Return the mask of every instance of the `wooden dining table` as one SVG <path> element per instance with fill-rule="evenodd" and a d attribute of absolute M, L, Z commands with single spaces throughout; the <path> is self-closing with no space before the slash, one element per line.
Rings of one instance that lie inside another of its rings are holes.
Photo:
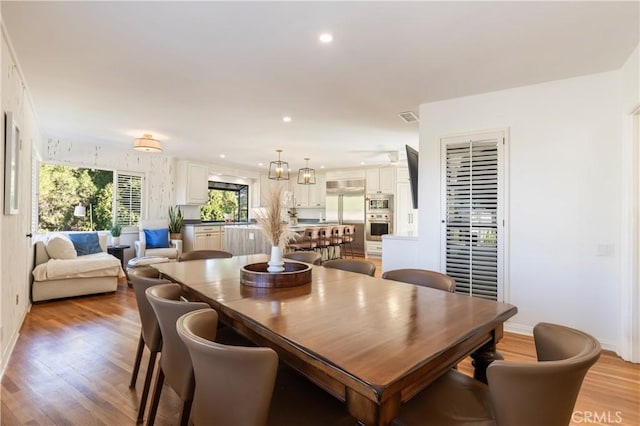
<path fill-rule="evenodd" d="M 182 285 L 189 297 L 207 302 L 220 316 L 221 320 L 259 345 L 273 348 L 282 360 L 343 402 L 350 414 L 366 425 L 387 425 L 397 417 L 402 403 L 408 400 L 466 357 L 472 355 L 476 378 L 485 380 L 486 368 L 495 358 L 495 345 L 502 336 L 504 321 L 516 314 L 517 308 L 512 305 L 319 266 L 313 266 L 311 283 L 287 289 L 268 289 L 249 287 L 240 283 L 240 270 L 243 265 L 268 261 L 268 256 L 259 254 L 229 258 L 152 264 L 164 276 Z"/>

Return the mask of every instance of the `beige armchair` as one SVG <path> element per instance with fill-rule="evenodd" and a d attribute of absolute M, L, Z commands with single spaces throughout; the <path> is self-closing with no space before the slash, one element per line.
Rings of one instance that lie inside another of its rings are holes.
<path fill-rule="evenodd" d="M 168 222 L 163 219 L 161 220 L 146 220 L 140 221 L 139 228 L 139 240 L 134 242 L 136 257 L 151 256 L 155 256 L 166 257 L 170 259 L 178 259 L 182 253 L 182 240 L 169 240 Z M 167 229 L 167 239 L 169 242 L 169 247 L 155 248 L 148 248 L 145 230 L 160 230 L 163 229 Z"/>

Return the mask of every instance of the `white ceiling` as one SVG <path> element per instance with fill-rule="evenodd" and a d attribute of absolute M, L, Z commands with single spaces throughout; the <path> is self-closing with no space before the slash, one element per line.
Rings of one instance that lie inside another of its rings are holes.
<path fill-rule="evenodd" d="M 2 17 L 31 93 L 40 123 L 47 137 L 79 143 L 98 143 L 129 150 L 133 139 L 148 131 L 162 140 L 166 155 L 253 167 L 276 158 L 275 149 L 284 149 L 283 157 L 294 169 L 303 166 L 303 157 L 311 157 L 310 167 L 347 167 L 388 161 L 388 151 L 404 151 L 404 144 L 418 145 L 418 124 L 404 124 L 395 114 L 409 110 L 417 112 L 422 103 L 620 68 L 639 41 L 639 2 L 450 2 L 251 2 L 1 2 Z M 326 30 L 335 36 L 330 46 L 319 43 L 318 35 Z M 283 114 L 293 117 L 292 123 L 282 123 Z"/>

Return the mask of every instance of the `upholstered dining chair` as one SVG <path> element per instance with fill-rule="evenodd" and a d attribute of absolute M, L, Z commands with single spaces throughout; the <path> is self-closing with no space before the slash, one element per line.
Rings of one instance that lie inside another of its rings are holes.
<path fill-rule="evenodd" d="M 599 358 L 601 347 L 598 341 L 586 333 L 564 326 L 540 322 L 533 329 L 538 362 L 520 362 L 494 361 L 487 369 L 488 386 L 454 370 L 450 370 L 423 391 L 400 408 L 400 416 L 395 425 L 459 425 L 466 424 L 508 426 L 565 426 L 569 424 L 578 394 L 587 371 Z"/>
<path fill-rule="evenodd" d="M 372 277 L 375 275 L 376 267 L 374 264 L 368 261 L 355 259 L 333 259 L 335 260 L 324 261 L 323 266 L 331 268 L 339 269 L 352 272 L 368 275 Z"/>
<path fill-rule="evenodd" d="M 135 388 L 136 384 L 142 357 L 145 345 L 149 350 L 150 355 L 144 384 L 140 399 L 139 407 L 137 417 L 137 422 L 142 423 L 143 419 L 151 383 L 156 362 L 156 357 L 161 350 L 162 342 L 160 330 L 155 314 L 145 295 L 146 289 L 156 285 L 169 283 L 169 281 L 159 278 L 159 272 L 152 268 L 137 268 L 129 270 L 128 276 L 133 287 L 141 323 L 141 331 L 130 384 L 130 388 Z"/>
<path fill-rule="evenodd" d="M 322 265 L 322 256 L 320 253 L 308 251 L 299 251 L 295 252 L 288 253 L 283 255 L 283 258 L 295 260 L 308 263 L 315 265 Z"/>
<path fill-rule="evenodd" d="M 170 259 L 178 259 L 182 252 L 182 240 L 170 240 L 167 220 L 162 220 L 141 220 L 139 226 L 139 240 L 134 242 L 136 257 L 153 256 L 166 257 Z"/>
<path fill-rule="evenodd" d="M 196 250 L 184 253 L 180 256 L 179 261 L 185 261 L 196 260 L 209 259 L 228 258 L 232 258 L 233 254 L 225 251 L 219 250 Z"/>
<path fill-rule="evenodd" d="M 198 302 L 185 302 L 180 299 L 182 293 L 180 285 L 172 283 L 155 286 L 147 289 L 145 293 L 155 313 L 161 331 L 163 343 L 160 363 L 148 416 L 147 425 L 154 424 L 162 389 L 165 381 L 176 393 L 183 402 L 180 425 L 184 426 L 188 425 L 193 397 L 194 387 L 193 371 L 187 348 L 179 337 L 176 330 L 176 322 L 181 315 L 192 311 L 209 307 L 206 303 Z"/>
<path fill-rule="evenodd" d="M 384 272 L 381 278 L 398 281 L 431 288 L 438 289 L 454 293 L 456 285 L 455 280 L 449 276 L 435 271 L 424 270 L 420 269 L 398 269 Z"/>
<path fill-rule="evenodd" d="M 195 390 L 192 417 L 194 425 L 323 425 L 340 426 L 355 425 L 356 421 L 345 409 L 344 404 L 290 368 L 282 364 L 278 365 L 278 358 L 275 352 L 269 348 L 243 347 L 231 346 L 214 342 L 214 338 L 219 341 L 216 331 L 217 313 L 211 309 L 203 309 L 183 315 L 177 322 L 178 333 L 188 348 L 193 365 L 195 378 Z"/>
<path fill-rule="evenodd" d="M 194 372 L 196 384 L 192 412 L 192 421 L 194 425 L 265 425 L 267 419 L 278 366 L 278 355 L 271 348 L 231 346 L 214 342 L 216 335 L 218 315 L 213 309 L 206 309 L 185 314 L 179 318 L 176 325 L 178 334 L 188 349 Z"/>

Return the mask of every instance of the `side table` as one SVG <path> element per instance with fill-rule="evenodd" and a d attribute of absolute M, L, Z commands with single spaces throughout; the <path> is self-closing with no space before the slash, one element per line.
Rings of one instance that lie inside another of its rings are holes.
<path fill-rule="evenodd" d="M 108 246 L 107 249 L 108 254 L 112 255 L 119 259 L 121 261 L 121 265 L 124 271 L 125 266 L 124 261 L 124 250 L 130 248 L 130 245 L 116 245 L 114 246 Z"/>

